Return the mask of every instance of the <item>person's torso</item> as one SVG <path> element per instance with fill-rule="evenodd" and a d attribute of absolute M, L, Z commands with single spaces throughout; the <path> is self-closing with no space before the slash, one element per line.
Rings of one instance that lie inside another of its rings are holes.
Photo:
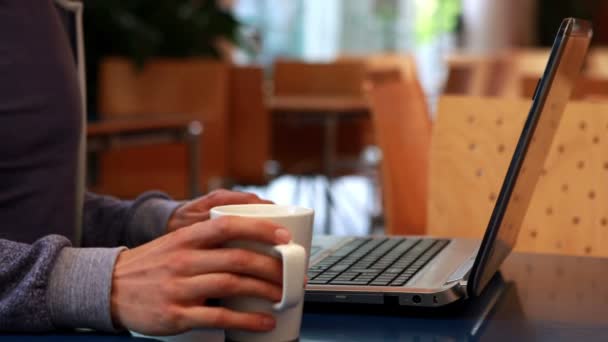
<path fill-rule="evenodd" d="M 74 220 L 78 194 L 77 179 L 78 147 L 81 131 L 81 104 L 75 65 L 65 31 L 58 17 L 51 0 L 0 0 L 0 238 L 29 243 L 47 234 L 60 234 L 74 240 L 76 229 Z"/>

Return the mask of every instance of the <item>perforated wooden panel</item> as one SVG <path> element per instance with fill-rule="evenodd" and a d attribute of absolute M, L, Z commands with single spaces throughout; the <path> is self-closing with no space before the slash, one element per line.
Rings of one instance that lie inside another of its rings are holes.
<path fill-rule="evenodd" d="M 466 97 L 443 97 L 440 102 L 438 118 L 434 127 L 431 151 L 428 221 L 428 234 L 446 236 L 481 237 L 486 227 L 530 105 L 531 101 Z M 515 249 L 522 251 L 551 252 L 564 254 L 608 256 L 608 104 L 573 102 L 568 105 L 533 197 Z"/>

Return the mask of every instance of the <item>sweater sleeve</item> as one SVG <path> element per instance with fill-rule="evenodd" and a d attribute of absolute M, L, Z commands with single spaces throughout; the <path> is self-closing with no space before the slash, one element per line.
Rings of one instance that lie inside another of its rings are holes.
<path fill-rule="evenodd" d="M 83 222 L 83 247 L 109 247 L 122 246 L 135 247 L 152 240 L 162 235 L 166 232 L 167 223 L 172 213 L 181 203 L 172 201 L 164 194 L 159 192 L 146 192 L 133 201 L 124 201 L 108 196 L 102 196 L 90 193 L 85 194 Z"/>
<path fill-rule="evenodd" d="M 90 328 L 105 331 L 113 331 L 110 310 L 110 291 L 112 270 L 120 248 L 110 249 L 71 249 L 69 239 L 55 235 L 51 235 L 40 239 L 30 245 L 0 239 L 0 331 L 27 332 L 42 332 L 54 330 L 58 328 Z"/>
<path fill-rule="evenodd" d="M 156 238 L 165 232 L 168 219 L 179 203 L 171 201 L 163 194 L 151 192 L 143 195 L 134 201 L 121 201 L 111 197 L 87 194 L 85 200 L 83 231 L 83 246 L 88 248 L 73 248 L 67 238 L 56 235 L 45 236 L 32 244 L 26 244 L 0 239 L 0 331 L 27 332 L 43 332 L 63 328 L 88 328 L 103 331 L 113 331 L 110 307 L 110 299 L 113 269 L 117 256 L 125 248 L 115 246 L 136 246 Z M 112 248 L 93 248 L 89 247 L 116 247 Z"/>

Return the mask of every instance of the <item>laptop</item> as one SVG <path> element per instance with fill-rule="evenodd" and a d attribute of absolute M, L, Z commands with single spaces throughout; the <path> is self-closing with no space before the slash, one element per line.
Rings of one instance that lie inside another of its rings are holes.
<path fill-rule="evenodd" d="M 420 236 L 402 236 L 392 237 L 380 236 L 358 237 L 317 236 L 313 238 L 305 300 L 310 303 L 346 303 L 411 306 L 432 308 L 445 306 L 454 302 L 480 295 L 513 248 L 530 201 L 575 82 L 583 65 L 592 34 L 591 22 L 568 17 L 562 22 L 551 51 L 545 71 L 537 86 L 531 108 L 508 169 L 498 198 L 482 240 L 454 238 L 450 239 L 438 239 Z"/>

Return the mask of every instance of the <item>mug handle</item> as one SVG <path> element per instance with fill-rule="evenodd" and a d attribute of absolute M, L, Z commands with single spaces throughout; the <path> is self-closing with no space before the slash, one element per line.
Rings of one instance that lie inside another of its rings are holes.
<path fill-rule="evenodd" d="M 304 292 L 304 275 L 306 274 L 307 260 L 305 249 L 300 245 L 293 243 L 274 246 L 273 250 L 281 256 L 283 267 L 283 284 L 282 299 L 277 303 L 273 304 L 274 311 L 282 311 L 293 307 L 300 303 L 303 298 Z"/>

